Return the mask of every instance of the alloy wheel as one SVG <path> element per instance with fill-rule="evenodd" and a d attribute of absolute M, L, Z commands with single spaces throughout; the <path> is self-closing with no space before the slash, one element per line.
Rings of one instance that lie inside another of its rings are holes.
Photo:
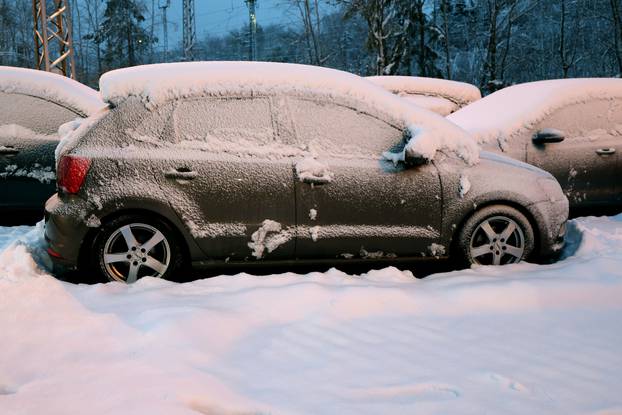
<path fill-rule="evenodd" d="M 521 261 L 525 252 L 525 239 L 523 231 L 516 221 L 510 218 L 503 216 L 495 216 L 486 219 L 479 224 L 471 236 L 469 251 L 470 258 L 472 263 L 484 265 L 502 265 L 516 263 Z"/>
<path fill-rule="evenodd" d="M 103 264 L 110 279 L 133 284 L 137 279 L 148 276 L 160 278 L 164 275 L 169 267 L 171 256 L 171 248 L 164 234 L 156 228 L 150 225 L 142 223 L 130 223 L 115 230 L 107 239 L 103 251 Z"/>

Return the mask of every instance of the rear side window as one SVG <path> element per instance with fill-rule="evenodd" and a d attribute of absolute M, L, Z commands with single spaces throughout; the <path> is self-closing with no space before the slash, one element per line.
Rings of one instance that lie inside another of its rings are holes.
<path fill-rule="evenodd" d="M 544 120 L 537 125 L 535 131 L 545 128 L 552 128 L 560 130 L 564 132 L 567 140 L 591 142 L 596 142 L 601 138 L 605 138 L 622 135 L 622 104 L 621 100 L 609 99 L 596 99 L 585 102 L 568 105 L 555 111 Z"/>
<path fill-rule="evenodd" d="M 290 98 L 290 112 L 295 125 L 297 139 L 300 145 L 313 152 L 328 155 L 374 157 L 380 157 L 383 152 L 393 150 L 403 142 L 403 132 L 397 127 L 366 113 L 360 112 L 354 109 L 333 103 L 296 98 Z"/>
<path fill-rule="evenodd" d="M 271 146 L 278 144 L 273 121 L 270 98 L 264 97 L 257 98 L 204 98 L 192 99 L 178 102 L 174 112 L 174 126 L 177 143 L 195 146 L 205 150 L 219 151 L 246 152 L 252 147 Z"/>
<path fill-rule="evenodd" d="M 80 116 L 69 109 L 62 106 L 46 100 L 26 95 L 16 94 L 0 93 L 0 126 L 7 125 L 18 125 L 42 135 L 56 135 L 58 130 L 59 126 Z"/>

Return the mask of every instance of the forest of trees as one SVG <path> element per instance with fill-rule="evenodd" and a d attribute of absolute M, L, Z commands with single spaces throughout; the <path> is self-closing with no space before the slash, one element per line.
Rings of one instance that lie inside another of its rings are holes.
<path fill-rule="evenodd" d="M 258 60 L 303 63 L 333 67 L 363 75 L 378 74 L 401 74 L 437 77 L 471 82 L 488 92 L 510 84 L 534 80 L 566 77 L 619 76 L 622 72 L 622 0 L 283 0 L 282 6 L 291 18 L 279 25 L 258 25 L 257 52 Z M 156 0 L 71 0 L 75 55 L 78 80 L 96 86 L 99 75 L 108 70 L 145 63 L 182 60 L 181 44 L 170 44 L 165 54 L 161 36 L 161 15 Z M 32 0 L 0 0 L 0 64 L 29 67 L 33 65 Z M 226 33 L 202 35 L 193 54 L 197 60 L 246 60 L 249 56 L 248 26 Z"/>

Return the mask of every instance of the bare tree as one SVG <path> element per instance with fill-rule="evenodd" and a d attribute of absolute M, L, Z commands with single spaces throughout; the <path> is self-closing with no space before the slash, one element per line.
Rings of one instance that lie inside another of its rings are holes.
<path fill-rule="evenodd" d="M 576 40 L 573 40 L 570 45 L 566 33 L 567 5 L 567 0 L 560 0 L 560 35 L 559 52 L 562 69 L 562 77 L 567 79 L 569 70 L 581 59 L 577 57 L 577 45 Z M 574 23 L 578 23 L 578 12 L 575 15 Z M 575 1 L 575 6 L 578 10 L 578 6 Z"/>
<path fill-rule="evenodd" d="M 518 1 L 516 0 L 486 0 L 487 19 L 486 54 L 482 70 L 482 74 L 480 85 L 482 88 L 493 92 L 504 85 L 503 77 L 505 73 L 507 63 L 507 59 L 511 44 L 512 28 L 514 21 L 514 14 Z M 499 51 L 500 45 L 502 48 L 500 53 Z"/>

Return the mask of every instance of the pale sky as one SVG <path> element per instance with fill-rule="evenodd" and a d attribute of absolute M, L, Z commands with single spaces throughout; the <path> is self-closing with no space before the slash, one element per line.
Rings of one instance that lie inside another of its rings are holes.
<path fill-rule="evenodd" d="M 242 0 L 195 0 L 195 6 L 197 33 L 197 38 L 202 39 L 207 32 L 216 35 L 226 35 L 230 30 L 238 29 L 243 25 L 248 24 L 248 9 L 246 3 Z M 258 24 L 263 25 L 278 23 L 285 25 L 291 24 L 298 16 L 293 14 L 295 10 L 284 0 L 256 0 Z M 171 0 L 171 5 L 168 10 L 167 15 L 169 26 L 169 45 L 171 46 L 180 41 L 182 36 L 182 0 Z M 160 10 L 156 10 L 156 24 L 161 23 Z M 151 0 L 145 0 L 146 5 L 151 8 Z M 161 26 L 156 35 L 161 38 Z M 165 0 L 155 0 L 157 8 L 158 1 L 163 4 Z"/>

